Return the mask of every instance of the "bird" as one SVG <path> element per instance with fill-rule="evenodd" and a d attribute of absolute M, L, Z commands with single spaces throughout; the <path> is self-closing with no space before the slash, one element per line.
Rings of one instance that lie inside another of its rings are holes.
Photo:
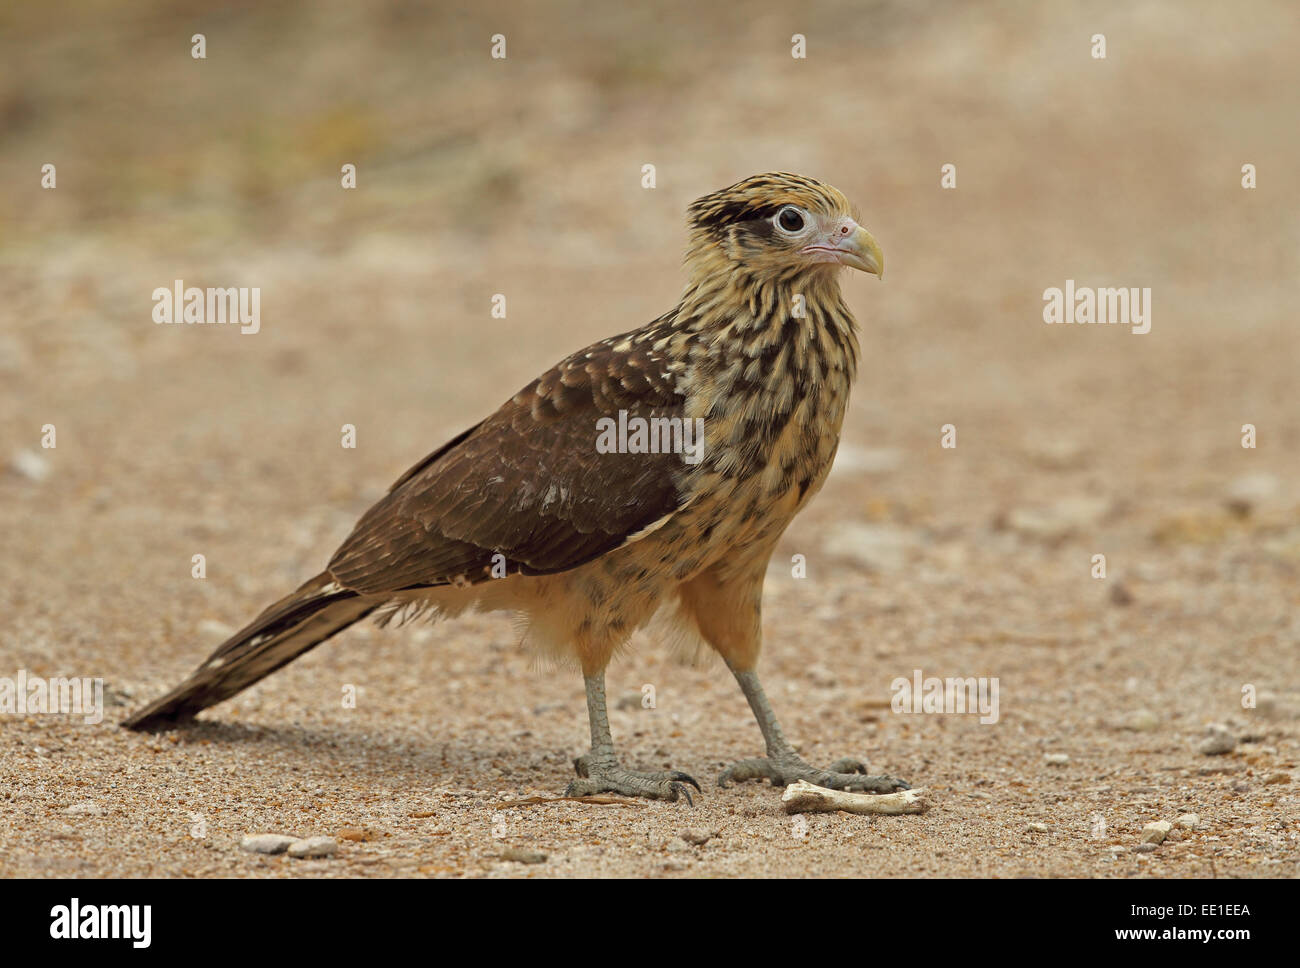
<path fill-rule="evenodd" d="M 719 654 L 750 704 L 767 752 L 723 768 L 716 785 L 765 779 L 775 786 L 804 780 L 829 788 L 881 794 L 910 787 L 849 757 L 822 769 L 805 762 L 786 738 L 758 677 L 763 580 L 779 537 L 826 480 L 834 459 L 858 362 L 857 325 L 839 289 L 840 270 L 846 267 L 882 277 L 884 254 L 843 193 L 822 181 L 785 171 L 753 175 L 695 200 L 687 209 L 686 283 L 676 306 L 647 325 L 601 340 L 570 355 L 529 383 L 493 413 L 412 466 L 360 520 L 321 573 L 269 607 L 223 643 L 180 685 L 121 724 L 131 730 L 158 731 L 186 724 L 201 710 L 225 701 L 361 619 L 452 618 L 473 610 L 512 612 L 522 621 L 529 646 L 582 672 L 592 746 L 576 760 L 566 796 L 615 794 L 688 803 L 700 782 L 683 770 L 636 771 L 618 759 L 606 711 L 605 670 L 635 632 L 664 615 L 669 629 Z"/>

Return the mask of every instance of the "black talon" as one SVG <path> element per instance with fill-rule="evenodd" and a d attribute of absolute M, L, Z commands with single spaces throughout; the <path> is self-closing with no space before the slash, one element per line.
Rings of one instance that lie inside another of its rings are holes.
<path fill-rule="evenodd" d="M 702 792 L 700 785 L 692 776 L 679 771 L 673 771 L 670 775 L 673 780 L 679 781 L 690 784 L 696 788 L 696 790 Z"/>
<path fill-rule="evenodd" d="M 685 797 L 689 806 L 693 807 L 693 800 L 687 788 L 680 783 L 674 781 L 670 786 L 671 789 Z"/>

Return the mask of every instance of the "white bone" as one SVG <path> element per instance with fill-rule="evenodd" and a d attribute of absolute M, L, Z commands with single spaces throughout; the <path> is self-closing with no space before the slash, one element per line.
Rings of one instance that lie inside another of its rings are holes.
<path fill-rule="evenodd" d="M 858 814 L 875 814 L 890 815 L 923 813 L 929 806 L 923 796 L 926 792 L 925 788 L 907 790 L 889 794 L 855 793 L 824 788 L 804 781 L 798 781 L 787 787 L 782 796 L 782 801 L 788 814 L 815 812 L 843 811 Z"/>

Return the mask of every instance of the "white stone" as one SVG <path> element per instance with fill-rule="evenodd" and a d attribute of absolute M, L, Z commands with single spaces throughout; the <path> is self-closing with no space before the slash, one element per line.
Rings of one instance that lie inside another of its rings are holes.
<path fill-rule="evenodd" d="M 823 549 L 828 556 L 854 561 L 876 571 L 892 571 L 900 569 L 906 562 L 909 551 L 916 545 L 916 539 L 910 531 L 892 525 L 874 525 L 850 522 L 840 526 L 824 542 Z"/>
<path fill-rule="evenodd" d="M 1169 822 L 1164 820 L 1150 822 L 1144 826 L 1141 839 L 1143 843 L 1158 844 L 1162 843 L 1171 830 L 1173 825 Z"/>
<path fill-rule="evenodd" d="M 31 481 L 38 483 L 45 481 L 50 473 L 50 464 L 44 457 L 31 450 L 21 449 L 14 453 L 10 461 L 10 468 L 17 474 Z"/>
<path fill-rule="evenodd" d="M 246 836 L 241 841 L 241 849 L 256 853 L 274 855 L 282 853 L 292 844 L 296 843 L 297 839 L 290 836 L 275 834 L 259 834 Z"/>
<path fill-rule="evenodd" d="M 1007 515 L 1007 524 L 1014 531 L 1023 536 L 1050 542 L 1058 541 L 1092 527 L 1099 523 L 1110 510 L 1111 504 L 1109 500 L 1087 497 L 1074 497 L 1060 500 L 1050 505 L 1033 508 L 1016 508 Z"/>
<path fill-rule="evenodd" d="M 291 857 L 300 858 L 319 858 L 331 856 L 338 850 L 338 843 L 334 838 L 325 836 L 317 836 L 295 841 L 288 845 L 287 852 Z"/>

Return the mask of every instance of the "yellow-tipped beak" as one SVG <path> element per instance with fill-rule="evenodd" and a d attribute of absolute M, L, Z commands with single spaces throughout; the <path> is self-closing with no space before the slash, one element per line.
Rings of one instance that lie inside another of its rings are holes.
<path fill-rule="evenodd" d="M 839 260 L 842 264 L 883 277 L 884 261 L 883 253 L 875 239 L 865 228 L 858 226 L 852 234 L 840 242 L 838 246 L 840 251 Z"/>
<path fill-rule="evenodd" d="M 877 242 L 868 231 L 851 219 L 846 218 L 835 222 L 833 227 L 826 234 L 801 250 L 812 262 L 833 263 L 854 268 L 883 277 L 884 256 Z"/>

